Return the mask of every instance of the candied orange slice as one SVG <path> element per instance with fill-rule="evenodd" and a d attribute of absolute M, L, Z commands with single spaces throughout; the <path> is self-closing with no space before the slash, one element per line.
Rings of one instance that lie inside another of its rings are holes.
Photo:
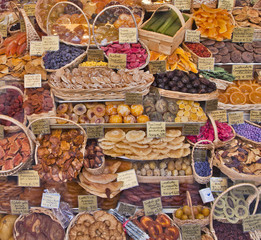
<path fill-rule="evenodd" d="M 251 85 L 252 83 L 252 81 L 250 80 L 240 80 L 236 81 L 236 82 L 238 86 L 245 84 Z"/>
<path fill-rule="evenodd" d="M 251 85 L 245 84 L 243 84 L 239 86 L 240 91 L 243 93 L 251 93 L 253 91 L 253 87 L 252 89 Z"/>
<path fill-rule="evenodd" d="M 261 104 L 261 92 L 254 91 L 249 94 L 249 98 L 251 102 L 251 103 L 256 104 Z"/>
<path fill-rule="evenodd" d="M 260 92 L 261 92 L 261 86 L 257 88 L 256 87 L 255 91 Z"/>
<path fill-rule="evenodd" d="M 243 93 L 239 92 L 233 92 L 230 97 L 230 102 L 235 105 L 242 105 L 246 103 L 246 97 Z"/>
<path fill-rule="evenodd" d="M 255 83 L 251 85 L 251 86 L 254 91 L 258 88 L 261 87 L 259 84 Z"/>
<path fill-rule="evenodd" d="M 150 61 L 152 61 L 157 60 L 160 54 L 160 53 L 154 51 L 150 51 Z"/>
<path fill-rule="evenodd" d="M 220 102 L 226 104 L 228 103 L 228 96 L 222 93 L 220 95 L 219 93 L 218 100 Z"/>
<path fill-rule="evenodd" d="M 236 92 L 241 92 L 239 88 L 235 86 L 231 86 L 227 88 L 226 93 L 231 93 L 229 94 Z"/>
<path fill-rule="evenodd" d="M 201 7 L 203 10 L 209 13 L 217 13 L 222 11 L 222 9 L 214 9 L 209 7 L 204 4 L 202 4 Z"/>
<path fill-rule="evenodd" d="M 251 104 L 251 102 L 249 98 L 249 93 L 244 93 L 244 94 L 246 97 L 246 104 Z"/>

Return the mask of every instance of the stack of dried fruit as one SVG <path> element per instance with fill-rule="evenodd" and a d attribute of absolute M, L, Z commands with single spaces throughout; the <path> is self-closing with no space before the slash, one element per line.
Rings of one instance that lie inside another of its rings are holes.
<path fill-rule="evenodd" d="M 60 130 L 52 130 L 50 134 L 43 135 L 39 135 L 37 138 L 40 144 L 37 151 L 38 164 L 33 167 L 38 173 L 41 179 L 46 180 L 52 179 L 57 182 L 65 182 L 69 180 L 75 179 L 78 175 L 82 167 L 83 163 L 83 156 L 82 149 L 84 142 L 84 137 L 80 131 L 76 129 L 66 130 Z"/>
<path fill-rule="evenodd" d="M 78 66 L 83 67 L 94 67 L 103 66 L 107 66 L 108 64 L 107 62 L 103 62 L 101 61 L 97 62 L 91 61 L 87 61 L 82 63 Z"/>
<path fill-rule="evenodd" d="M 144 216 L 133 220 L 131 221 L 150 236 L 150 239 L 165 240 L 178 240 L 180 236 L 179 228 L 175 225 L 173 223 L 171 219 L 166 215 L 162 213 L 163 214 L 158 214 L 157 216 L 151 215 L 153 216 Z"/>
<path fill-rule="evenodd" d="M 194 18 L 199 31 L 201 32 L 201 37 L 204 37 L 217 40 L 218 41 L 222 41 L 225 39 L 231 39 L 232 34 L 234 27 L 232 23 L 232 17 L 228 11 L 224 9 L 218 9 L 220 8 L 215 9 L 208 7 L 202 3 L 201 8 L 193 13 L 193 18 Z"/>
<path fill-rule="evenodd" d="M 147 163 L 138 163 L 136 162 L 132 165 L 135 170 L 137 175 L 140 176 L 179 176 L 192 175 L 191 161 L 189 157 L 184 157 L 186 158 L 181 158 L 177 160 L 176 159 L 170 160 L 166 160 L 160 163 L 156 161 L 150 161 Z"/>
<path fill-rule="evenodd" d="M 242 123 L 244 124 L 238 124 L 232 125 L 235 131 L 238 135 L 246 138 L 253 141 L 257 142 L 261 142 L 261 132 L 259 127 L 246 122 Z"/>
<path fill-rule="evenodd" d="M 261 85 L 257 83 L 253 80 L 254 81 L 237 81 L 234 84 L 229 86 L 225 91 L 220 91 L 219 94 L 218 98 L 219 102 L 226 104 L 240 105 L 249 104 L 260 104 L 261 102 Z"/>
<path fill-rule="evenodd" d="M 30 206 L 40 206 L 41 204 L 42 196 L 43 190 L 44 192 L 44 187 L 42 186 L 40 187 L 28 187 L 24 188 L 24 191 L 20 194 L 19 198 L 20 200 L 24 200 L 28 201 Z"/>
<path fill-rule="evenodd" d="M 261 20 L 260 15 L 261 17 L 261 12 L 257 9 L 251 7 L 245 6 L 246 7 L 235 9 L 232 12 L 232 13 L 237 24 L 241 27 L 251 27 L 259 29 L 261 29 L 260 23 L 261 25 Z"/>
<path fill-rule="evenodd" d="M 177 115 L 175 119 L 175 122 L 203 122 L 207 121 L 207 117 L 203 110 L 198 102 L 183 100 L 178 100 L 177 102 L 179 110 L 178 109 Z"/>
<path fill-rule="evenodd" d="M 191 55 L 190 53 L 184 50 L 180 47 L 179 47 L 169 56 L 152 51 L 150 51 L 150 61 L 161 60 L 166 60 L 166 69 L 167 71 L 171 70 L 172 71 L 176 69 L 186 71 L 190 71 L 196 73 L 198 72 L 197 68 L 195 64 L 192 60 Z"/>
<path fill-rule="evenodd" d="M 184 43 L 186 47 L 187 47 L 195 54 L 199 57 L 201 57 L 206 58 L 211 57 L 211 53 L 205 46 L 200 43 Z"/>
<path fill-rule="evenodd" d="M 193 211 L 195 219 L 201 219 L 208 218 L 210 213 L 210 209 L 206 207 L 204 207 L 200 205 L 196 206 L 192 206 L 192 210 L 188 205 L 186 205 L 181 208 L 176 210 L 172 215 L 179 219 L 184 220 L 192 219 L 192 211 Z"/>
<path fill-rule="evenodd" d="M 166 137 L 158 139 L 154 138 L 150 138 L 146 137 L 146 132 L 143 130 L 130 130 L 125 133 L 122 129 L 116 129 L 108 131 L 105 135 L 105 138 L 99 140 L 100 144 L 99 145 L 103 150 L 104 154 L 114 157 L 124 156 L 130 159 L 137 160 L 159 160 L 167 158 L 179 158 L 184 157 L 190 154 L 190 150 L 189 145 L 184 143 L 185 137 L 181 135 L 181 131 L 174 129 L 170 129 L 166 131 Z"/>

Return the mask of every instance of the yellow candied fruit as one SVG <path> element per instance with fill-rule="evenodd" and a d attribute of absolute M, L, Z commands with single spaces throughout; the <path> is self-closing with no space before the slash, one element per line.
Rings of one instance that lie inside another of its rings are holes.
<path fill-rule="evenodd" d="M 177 103 L 179 105 L 184 103 L 183 100 L 178 100 Z"/>
<path fill-rule="evenodd" d="M 180 117 L 176 117 L 175 120 L 175 122 L 180 123 L 181 122 L 181 118 Z"/>
<path fill-rule="evenodd" d="M 198 102 L 194 102 L 194 107 L 198 107 L 196 108 L 200 107 L 200 104 Z"/>
<path fill-rule="evenodd" d="M 200 117 L 200 121 L 207 121 L 208 119 L 206 115 L 202 115 L 204 116 Z"/>
<path fill-rule="evenodd" d="M 181 118 L 181 122 L 188 122 L 188 117 L 186 116 L 182 116 Z"/>
<path fill-rule="evenodd" d="M 188 105 L 193 106 L 194 105 L 194 101 L 190 100 L 188 101 Z"/>
<path fill-rule="evenodd" d="M 177 116 L 182 117 L 184 115 L 184 111 L 183 110 L 179 110 L 177 114 Z"/>
<path fill-rule="evenodd" d="M 192 113 L 197 113 L 197 108 L 193 107 L 191 110 Z"/>
<path fill-rule="evenodd" d="M 184 117 L 185 116 L 189 117 L 190 116 L 190 112 L 189 111 L 185 111 L 184 113 Z"/>
<path fill-rule="evenodd" d="M 188 104 L 188 100 L 183 100 L 183 101 L 186 106 Z"/>
<path fill-rule="evenodd" d="M 180 104 L 179 107 L 179 109 L 184 109 L 185 108 L 185 104 Z"/>
<path fill-rule="evenodd" d="M 191 106 L 190 105 L 186 105 L 185 108 L 186 111 L 190 111 L 191 110 Z"/>
<path fill-rule="evenodd" d="M 201 117 L 202 116 L 204 115 L 204 111 L 203 113 L 202 109 L 201 109 L 197 111 L 197 116 Z"/>
<path fill-rule="evenodd" d="M 100 61 L 101 62 L 87 61 L 82 63 L 78 66 L 85 67 L 90 67 L 103 66 L 107 66 L 108 64 L 108 63 Z"/>
<path fill-rule="evenodd" d="M 198 118 L 197 114 L 193 113 L 191 113 L 190 118 L 191 121 L 198 121 Z"/>

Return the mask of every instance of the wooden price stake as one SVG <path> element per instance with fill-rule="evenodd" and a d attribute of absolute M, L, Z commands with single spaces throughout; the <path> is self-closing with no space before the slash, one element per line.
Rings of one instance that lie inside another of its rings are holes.
<path fill-rule="evenodd" d="M 210 187 L 212 192 L 221 192 L 225 191 L 228 187 L 228 183 L 227 178 L 219 177 L 211 177 L 210 182 Z"/>
<path fill-rule="evenodd" d="M 250 27 L 236 27 L 233 32 L 232 42 L 253 42 L 254 30 L 254 28 Z"/>
<path fill-rule="evenodd" d="M 126 54 L 122 54 L 110 53 L 109 56 L 108 63 L 108 67 L 114 69 L 119 69 L 126 68 L 127 60 L 127 56 Z"/>
<path fill-rule="evenodd" d="M 185 35 L 185 42 L 195 43 L 199 43 L 200 41 L 200 31 L 194 30 L 186 30 Z"/>
<path fill-rule="evenodd" d="M 31 16 L 35 16 L 35 12 L 36 4 L 25 4 L 23 7 L 27 15 L 33 17 Z"/>
<path fill-rule="evenodd" d="M 46 51 L 58 51 L 59 49 L 59 36 L 43 36 L 42 39 L 43 50 Z"/>
<path fill-rule="evenodd" d="M 214 100 L 209 100 L 205 102 L 205 112 L 209 113 L 210 112 L 217 110 L 218 104 L 218 99 L 212 99 Z"/>
<path fill-rule="evenodd" d="M 143 98 L 141 93 L 136 93 L 126 92 L 125 95 L 125 104 L 129 105 L 133 105 L 142 104 L 143 102 Z"/>
<path fill-rule="evenodd" d="M 40 119 L 35 122 L 31 124 L 33 125 L 31 126 L 32 130 L 35 135 L 42 134 L 50 134 L 50 126 L 49 119 Z"/>
<path fill-rule="evenodd" d="M 156 198 L 143 201 L 144 211 L 146 216 L 154 215 L 155 213 L 155 215 L 161 212 L 162 212 L 162 204 L 161 197 Z"/>
<path fill-rule="evenodd" d="M 186 224 L 181 227 L 182 235 L 182 239 L 185 240 L 201 240 L 201 229 L 200 225 L 196 224 Z"/>
<path fill-rule="evenodd" d="M 135 28 L 121 28 L 123 27 L 119 28 L 119 43 L 137 43 L 137 29 Z"/>
<path fill-rule="evenodd" d="M 133 216 L 135 214 L 137 207 L 133 205 L 128 204 L 120 202 L 119 205 L 118 210 L 119 214 L 129 217 L 129 216 Z"/>
<path fill-rule="evenodd" d="M 250 121 L 255 122 L 261 122 L 261 111 L 259 110 L 251 110 L 250 113 Z"/>
<path fill-rule="evenodd" d="M 215 58 L 211 57 L 207 58 L 199 58 L 198 61 L 198 69 L 208 71 L 213 71 L 214 69 Z"/>
<path fill-rule="evenodd" d="M 7 37 L 7 25 L 5 24 L 0 24 L 0 33 L 2 37 Z"/>
<path fill-rule="evenodd" d="M 230 112 L 229 114 L 228 112 L 228 117 L 229 123 L 230 125 L 237 124 L 243 124 L 244 122 L 244 113 L 242 112 Z"/>
<path fill-rule="evenodd" d="M 79 212 L 88 211 L 93 211 L 97 210 L 98 206 L 97 200 L 97 196 L 93 195 L 78 195 L 78 204 Z"/>
<path fill-rule="evenodd" d="M 18 173 L 18 186 L 23 187 L 40 187 L 40 179 L 37 171 L 31 170 L 24 170 Z"/>
<path fill-rule="evenodd" d="M 196 123 L 194 125 L 194 123 L 192 124 L 184 124 L 182 130 L 182 135 L 186 136 L 189 135 L 198 135 L 200 131 L 200 125 Z"/>
<path fill-rule="evenodd" d="M 161 190 L 161 196 L 172 196 L 179 195 L 179 180 L 165 180 L 160 182 Z"/>
<path fill-rule="evenodd" d="M 11 209 L 11 213 L 15 215 L 26 214 L 29 212 L 29 204 L 27 200 L 12 200 L 10 201 Z"/>
<path fill-rule="evenodd" d="M 101 126 L 97 125 L 95 126 L 87 126 L 86 129 L 87 135 L 89 139 L 93 139 L 102 138 L 104 137 L 104 126 L 100 125 Z"/>
<path fill-rule="evenodd" d="M 0 139 L 3 139 L 4 137 L 4 126 L 2 125 L 0 125 Z"/>
<path fill-rule="evenodd" d="M 40 88 L 42 85 L 41 78 L 41 74 L 25 74 L 24 77 L 24 87 L 27 88 Z"/>
<path fill-rule="evenodd" d="M 217 111 L 213 111 L 210 113 L 214 120 L 221 122 L 225 122 L 229 121 L 227 119 L 227 111 L 225 110 L 215 110 Z"/>
<path fill-rule="evenodd" d="M 174 6 L 178 8 L 180 10 L 190 10 L 191 6 L 191 0 L 174 0 Z"/>
<path fill-rule="evenodd" d="M 97 49 L 90 49 L 88 50 L 87 59 L 89 61 L 93 61 L 95 62 L 104 61 L 104 54 L 103 50 Z"/>
<path fill-rule="evenodd" d="M 218 8 L 220 8 L 225 9 L 230 11 L 231 10 L 234 8 L 234 0 L 219 0 L 218 3 Z"/>
<path fill-rule="evenodd" d="M 162 138 L 166 136 L 166 123 L 164 122 L 148 122 L 146 123 L 147 129 L 147 137 L 150 138 Z"/>
<path fill-rule="evenodd" d="M 127 189 L 134 187 L 139 186 L 139 184 L 137 178 L 136 173 L 134 169 L 130 169 L 132 170 L 128 170 L 123 172 L 118 173 L 117 181 L 120 182 L 118 181 L 123 181 L 123 185 L 121 189 L 120 189 L 121 191 Z"/>
<path fill-rule="evenodd" d="M 235 80 L 252 80 L 253 78 L 253 65 L 233 65 L 232 68 L 232 74 L 235 78 Z"/>
<path fill-rule="evenodd" d="M 30 56 L 41 56 L 43 54 L 43 50 L 42 41 L 31 41 L 30 44 Z"/>
<path fill-rule="evenodd" d="M 166 72 L 166 62 L 165 60 L 162 60 L 158 61 L 150 61 L 149 64 L 149 71 L 151 74 L 155 74 L 159 73 Z"/>

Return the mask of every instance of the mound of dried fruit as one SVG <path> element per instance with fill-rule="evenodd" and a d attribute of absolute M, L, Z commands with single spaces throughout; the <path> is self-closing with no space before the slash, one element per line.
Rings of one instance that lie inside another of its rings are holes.
<path fill-rule="evenodd" d="M 199 75 L 191 72 L 188 73 L 183 71 L 177 70 L 173 70 L 175 71 L 171 71 L 164 73 L 155 74 L 155 80 L 152 85 L 156 87 L 161 88 L 166 90 L 179 91 L 179 92 L 197 94 L 197 93 L 201 94 L 210 93 L 216 90 L 216 85 L 215 83 L 210 81 L 205 78 L 199 77 Z"/>
<path fill-rule="evenodd" d="M 242 123 L 244 124 L 239 124 L 233 125 L 233 127 L 236 133 L 239 135 L 256 142 L 261 142 L 261 131 L 259 127 L 253 125 L 246 122 Z"/>
<path fill-rule="evenodd" d="M 209 57 L 211 56 L 211 52 L 203 45 L 200 43 L 185 43 L 186 46 L 194 53 L 198 56 L 201 57 Z"/>
<path fill-rule="evenodd" d="M 201 8 L 200 8 L 196 11 L 193 14 L 193 18 L 194 18 L 199 31 L 201 32 L 201 37 L 205 37 L 210 39 L 214 39 L 218 41 L 222 41 L 225 39 L 231 39 L 232 31 L 233 33 L 234 26 L 232 23 L 232 17 L 228 12 L 227 10 L 223 9 L 218 9 L 220 8 L 215 9 L 208 7 L 202 3 Z"/>
<path fill-rule="evenodd" d="M 192 219 L 192 210 L 193 212 L 195 219 L 201 219 L 208 218 L 210 213 L 210 209 L 206 207 L 200 205 L 196 206 L 192 206 L 192 209 L 187 205 L 186 205 L 181 208 L 176 210 L 172 215 L 179 219 L 184 220 Z"/>

